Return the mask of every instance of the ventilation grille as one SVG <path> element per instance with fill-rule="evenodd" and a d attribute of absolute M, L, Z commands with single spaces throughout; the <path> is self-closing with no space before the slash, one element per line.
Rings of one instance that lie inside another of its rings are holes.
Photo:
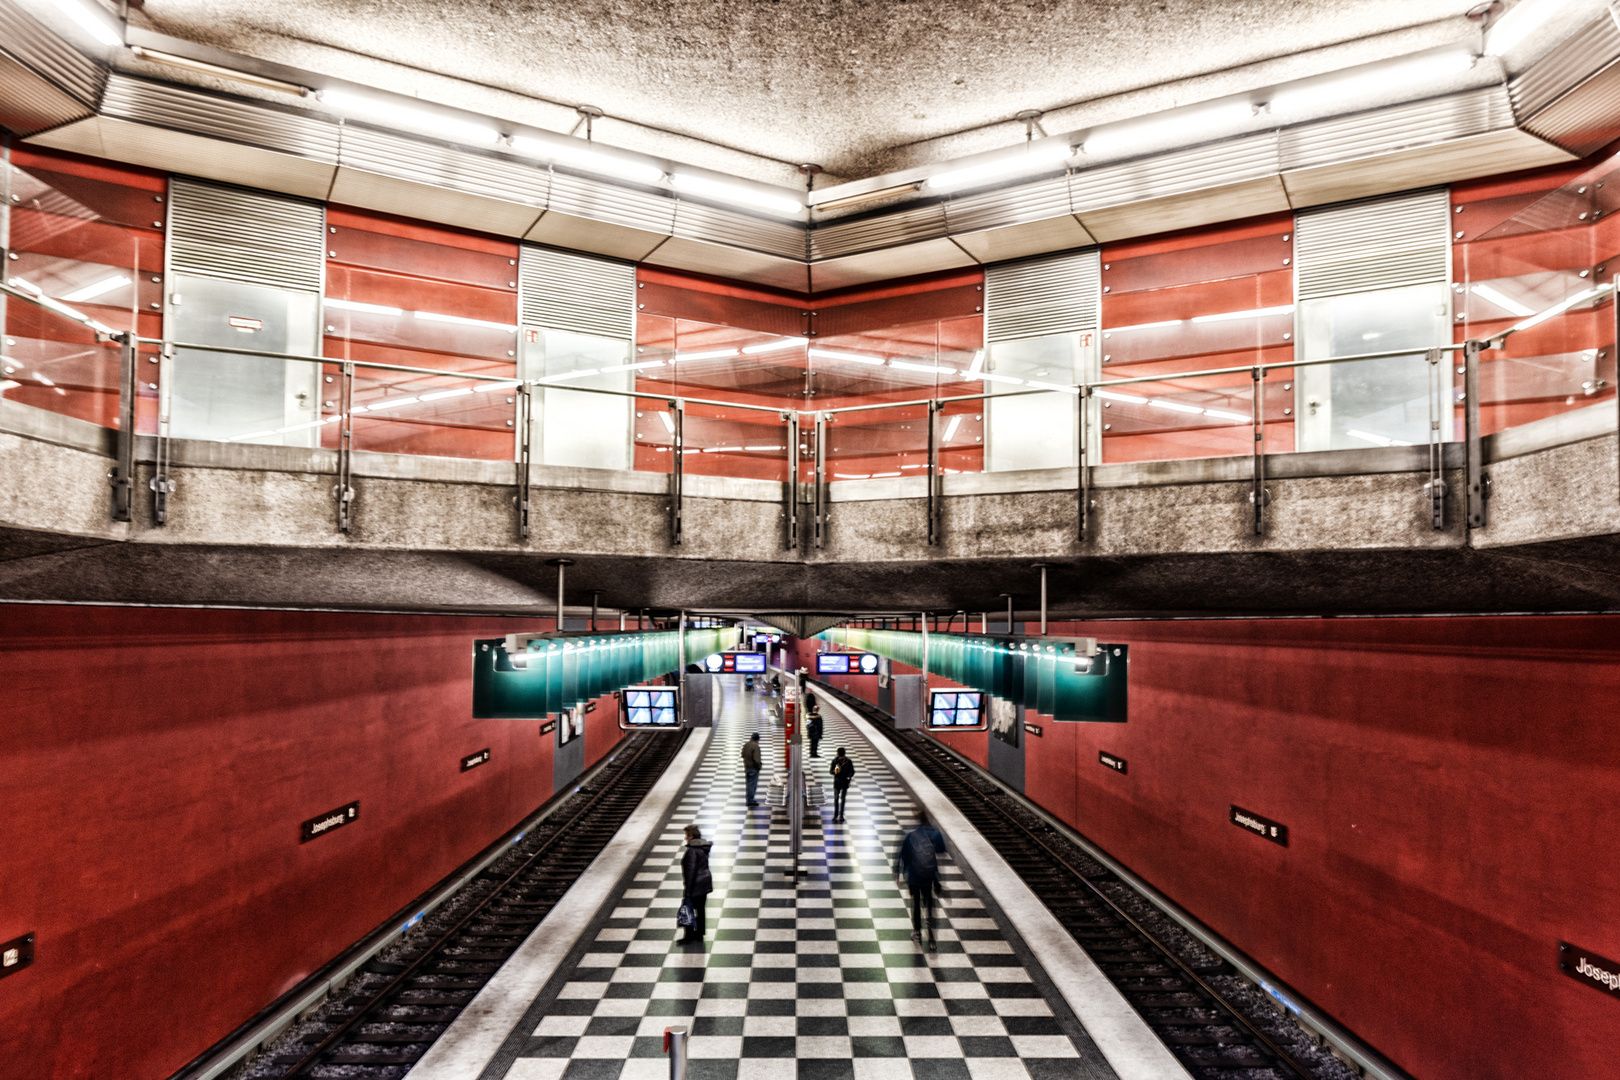
<path fill-rule="evenodd" d="M 926 206 L 893 210 L 869 217 L 835 222 L 813 229 L 810 234 L 811 258 L 818 261 L 877 250 L 944 236 L 947 231 L 944 207 L 938 203 Z"/>
<path fill-rule="evenodd" d="M 1435 145 L 1513 127 L 1512 113 L 1505 90 L 1497 85 L 1473 91 L 1285 129 L 1279 133 L 1279 167 L 1282 172 L 1367 159 L 1418 147 Z"/>
<path fill-rule="evenodd" d="M 1300 300 L 1447 280 L 1449 258 L 1449 198 L 1443 189 L 1298 214 L 1296 223 L 1295 254 L 1298 283 L 1297 296 Z"/>
<path fill-rule="evenodd" d="M 102 112 L 109 117 L 218 138 L 328 163 L 337 161 L 339 128 L 330 122 L 291 112 L 268 108 L 257 102 L 237 100 L 115 74 L 109 80 Z"/>
<path fill-rule="evenodd" d="M 1098 322 L 1100 270 L 1098 250 L 1087 250 L 986 268 L 987 341 L 992 342 L 1097 328 Z"/>
<path fill-rule="evenodd" d="M 802 261 L 806 254 L 806 232 L 801 226 L 783 221 L 774 221 L 683 200 L 676 204 L 673 226 L 673 236 L 730 246 Z"/>
<path fill-rule="evenodd" d="M 5 52 L 84 103 L 94 105 L 98 102 L 107 78 L 105 69 L 72 47 L 13 3 L 0 3 L 0 42 Z"/>
<path fill-rule="evenodd" d="M 322 286 L 324 258 L 324 212 L 319 205 L 245 190 L 213 185 L 178 177 L 170 183 L 170 233 L 167 247 L 171 271 L 197 274 L 272 287 L 319 292 Z"/>
<path fill-rule="evenodd" d="M 417 141 L 353 125 L 344 126 L 339 159 L 341 166 L 536 208 L 544 205 L 549 185 L 549 172 L 531 165 Z"/>
<path fill-rule="evenodd" d="M 519 292 L 520 318 L 525 325 L 624 339 L 633 338 L 635 281 L 633 265 L 529 245 L 524 245 L 520 261 Z"/>
<path fill-rule="evenodd" d="M 1522 121 L 1531 117 L 1620 58 L 1620 28 L 1606 10 L 1603 15 L 1558 46 L 1509 83 L 1508 88 L 1515 115 Z"/>

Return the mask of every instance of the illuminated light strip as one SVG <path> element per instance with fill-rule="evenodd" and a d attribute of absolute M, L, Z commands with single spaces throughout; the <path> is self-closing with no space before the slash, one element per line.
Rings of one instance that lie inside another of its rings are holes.
<path fill-rule="evenodd" d="M 943 436 L 943 441 L 947 442 L 954 438 L 962 422 L 963 417 L 960 413 L 952 416 L 947 426 Z"/>
<path fill-rule="evenodd" d="M 802 337 L 791 337 L 776 341 L 745 347 L 740 351 L 745 355 L 751 355 L 784 350 L 790 348 L 796 348 L 807 344 L 809 339 Z"/>
<path fill-rule="evenodd" d="M 1063 138 L 1025 144 L 1023 152 L 980 164 L 944 172 L 928 178 L 925 182 L 927 188 L 937 191 L 950 191 L 982 184 L 1017 175 L 1056 169 L 1074 154 L 1074 147 Z"/>
<path fill-rule="evenodd" d="M 52 5 L 103 46 L 120 47 L 124 44 L 122 37 L 110 26 L 91 12 L 90 8 L 73 0 L 51 0 Z"/>
<path fill-rule="evenodd" d="M 366 411 L 373 412 L 391 409 L 418 402 L 419 398 L 413 396 L 404 398 L 388 400 L 369 404 L 364 407 Z M 355 409 L 359 411 L 360 406 Z"/>
<path fill-rule="evenodd" d="M 127 275 L 119 274 L 106 278 L 65 295 L 61 299 L 66 302 L 73 303 L 84 302 L 113 290 L 131 284 L 131 279 Z"/>
<path fill-rule="evenodd" d="M 1227 312 L 1193 317 L 1190 321 L 1194 323 L 1204 323 L 1268 317 L 1289 314 L 1293 313 L 1294 308 L 1292 304 L 1266 308 Z"/>
<path fill-rule="evenodd" d="M 1605 285 L 1584 290 L 1549 308 L 1517 324 L 1510 329 L 1514 331 L 1526 330 L 1565 312 L 1577 305 L 1607 292 L 1612 286 Z"/>
<path fill-rule="evenodd" d="M 593 376 L 601 373 L 599 369 L 591 368 L 589 369 L 582 369 L 553 376 L 548 376 L 538 382 L 542 384 Z"/>
<path fill-rule="evenodd" d="M 674 363 L 731 357 L 739 354 L 739 350 L 735 348 L 688 353 L 676 353 L 669 362 Z"/>
<path fill-rule="evenodd" d="M 1537 313 L 1533 309 L 1508 297 L 1496 289 L 1486 284 L 1475 284 L 1469 286 L 1469 291 L 1513 315 L 1522 319 Z"/>
<path fill-rule="evenodd" d="M 323 426 L 327 421 L 324 419 L 314 421 L 282 428 L 277 430 L 276 434 L 283 434 Z"/>
<path fill-rule="evenodd" d="M 56 385 L 55 382 L 43 374 L 36 372 L 31 376 L 37 381 L 47 386 L 53 387 Z"/>
<path fill-rule="evenodd" d="M 602 374 L 645 369 L 665 365 L 665 360 L 652 360 L 604 367 L 599 370 Z"/>
<path fill-rule="evenodd" d="M 986 372 L 980 372 L 971 377 L 978 381 L 990 382 L 1011 385 L 1023 385 L 1023 379 Z"/>
<path fill-rule="evenodd" d="M 707 453 L 736 452 L 746 449 L 741 446 L 722 446 L 720 447 L 703 448 L 702 452 Z"/>
<path fill-rule="evenodd" d="M 1154 322 L 1105 328 L 1102 335 L 1106 338 L 1114 333 L 1135 331 L 1181 325 L 1184 320 L 1166 320 Z"/>
<path fill-rule="evenodd" d="M 418 400 L 424 402 L 458 396 L 469 395 L 475 392 L 470 388 L 459 388 L 457 389 L 446 390 L 420 395 Z"/>
<path fill-rule="evenodd" d="M 1079 387 L 1047 383 L 1034 380 L 1028 380 L 1025 384 L 1031 387 L 1047 390 L 1056 391 L 1077 396 L 1080 392 Z"/>
<path fill-rule="evenodd" d="M 401 317 L 406 314 L 405 310 L 400 308 L 352 301 L 328 297 L 323 299 L 325 306 L 329 309 L 344 310 Z"/>
<path fill-rule="evenodd" d="M 47 295 L 41 288 L 24 279 L 14 277 L 7 280 L 9 285 L 29 293 L 41 306 L 89 327 L 102 335 L 113 336 L 116 331 Z"/>
<path fill-rule="evenodd" d="M 964 374 L 966 376 L 980 373 L 986 358 L 986 350 L 979 349 L 975 351 L 972 361 Z"/>
<path fill-rule="evenodd" d="M 899 360 L 889 360 L 889 366 L 900 369 L 933 374 L 953 375 L 957 373 L 955 369 L 936 365 L 931 365 Z"/>
<path fill-rule="evenodd" d="M 601 152 L 587 145 L 574 146 L 562 143 L 554 143 L 523 136 L 512 136 L 509 141 L 511 147 L 519 153 L 544 159 L 580 170 L 645 184 L 653 184 L 662 180 L 665 174 L 662 168 L 618 155 Z"/>
<path fill-rule="evenodd" d="M 341 88 L 331 88 L 320 91 L 320 101 L 335 111 L 382 125 L 409 129 L 429 136 L 472 145 L 493 145 L 502 139 L 501 133 L 491 124 L 461 118 L 348 91 Z"/>
<path fill-rule="evenodd" d="M 870 474 L 843 474 L 833 473 L 834 477 L 840 479 L 866 479 L 871 478 Z"/>
<path fill-rule="evenodd" d="M 1170 142 L 1190 138 L 1203 142 L 1216 135 L 1230 134 L 1229 129 L 1254 115 L 1254 107 L 1246 100 L 1216 104 L 1170 116 L 1146 117 L 1108 124 L 1084 140 L 1083 149 L 1087 154 L 1119 152 L 1152 143 Z"/>
<path fill-rule="evenodd" d="M 1521 0 L 1490 28 L 1486 41 L 1486 52 L 1491 55 L 1501 56 L 1510 51 L 1534 31 L 1569 6 L 1569 0 Z"/>
<path fill-rule="evenodd" d="M 1284 88 L 1274 93 L 1268 106 L 1273 115 L 1301 114 L 1336 107 L 1341 111 L 1352 111 L 1356 102 L 1371 95 L 1386 95 L 1402 86 L 1437 80 L 1445 76 L 1468 70 L 1474 65 L 1474 57 L 1467 51 L 1456 50 L 1443 53 L 1413 56 L 1392 64 L 1385 64 L 1371 69 Z"/>
<path fill-rule="evenodd" d="M 816 348 L 809 348 L 808 355 L 813 358 L 860 363 L 875 366 L 881 366 L 886 363 L 883 358 Z"/>
<path fill-rule="evenodd" d="M 1173 411 L 1192 414 L 1203 414 L 1205 410 L 1199 407 L 1162 399 L 1150 399 L 1147 404 L 1152 407 Z"/>
<path fill-rule="evenodd" d="M 776 194 L 762 191 L 737 184 L 732 184 L 684 173 L 671 174 L 670 181 L 677 190 L 726 202 L 730 202 L 786 216 L 800 216 L 806 208 L 803 202 L 783 194 Z"/>
<path fill-rule="evenodd" d="M 1248 423 L 1253 421 L 1253 416 L 1230 411 L 1214 409 L 1204 409 L 1205 415 L 1219 418 Z"/>
<path fill-rule="evenodd" d="M 1394 446 L 1411 446 L 1412 443 L 1356 429 L 1346 429 L 1346 435 L 1376 445 L 1385 447 Z"/>
<path fill-rule="evenodd" d="M 20 387 L 22 384 L 14 380 L 8 379 L 0 380 L 0 392 Z"/>
<path fill-rule="evenodd" d="M 899 472 L 884 472 L 871 474 L 869 478 L 892 478 L 899 477 L 903 475 Z"/>
<path fill-rule="evenodd" d="M 675 430 L 675 426 L 671 415 L 665 411 L 659 411 L 656 414 L 663 423 L 669 433 L 673 434 Z"/>
<path fill-rule="evenodd" d="M 763 445 L 759 446 L 746 446 L 741 449 L 750 452 L 758 452 L 781 451 L 785 450 L 786 446 L 774 445 L 766 446 Z"/>
<path fill-rule="evenodd" d="M 523 384 L 518 381 L 512 381 L 508 382 L 483 383 L 473 388 L 473 392 L 478 393 L 484 393 L 505 390 L 516 389 Z"/>
<path fill-rule="evenodd" d="M 1136 404 L 1146 404 L 1149 399 L 1139 396 L 1124 394 L 1112 391 L 1098 389 L 1093 391 L 1094 396 L 1114 401 Z"/>
<path fill-rule="evenodd" d="M 267 429 L 262 431 L 250 432 L 229 437 L 224 441 L 240 441 L 278 434 L 279 432 L 273 429 Z"/>
<path fill-rule="evenodd" d="M 517 327 L 513 325 L 425 311 L 411 311 L 413 318 L 424 321 L 449 323 L 454 324 L 501 330 L 510 333 L 516 333 Z"/>

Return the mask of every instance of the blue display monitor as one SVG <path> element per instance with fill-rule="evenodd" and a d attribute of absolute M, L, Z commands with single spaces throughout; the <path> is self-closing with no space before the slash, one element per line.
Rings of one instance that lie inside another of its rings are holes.
<path fill-rule="evenodd" d="M 974 691 L 931 690 L 927 724 L 931 728 L 969 728 L 982 726 L 985 717 L 983 692 Z"/>
<path fill-rule="evenodd" d="M 823 652 L 817 655 L 817 674 L 877 674 L 879 667 L 879 657 L 873 653 Z"/>
<path fill-rule="evenodd" d="M 735 658 L 735 671 L 739 673 L 752 674 L 761 674 L 766 672 L 766 656 L 761 653 L 736 653 Z"/>
<path fill-rule="evenodd" d="M 677 689 L 673 687 L 631 687 L 623 692 L 626 721 L 627 725 L 637 727 L 676 727 L 679 723 L 677 703 Z"/>

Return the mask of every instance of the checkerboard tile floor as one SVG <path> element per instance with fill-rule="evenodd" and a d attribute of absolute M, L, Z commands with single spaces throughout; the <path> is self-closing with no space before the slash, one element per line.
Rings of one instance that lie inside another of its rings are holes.
<path fill-rule="evenodd" d="M 958 868 L 942 859 L 945 905 L 937 913 L 938 954 L 930 956 L 912 943 L 908 902 L 893 875 L 894 852 L 914 820 L 915 804 L 879 755 L 842 717 L 826 707 L 822 756 L 806 763 L 823 776 L 835 748 L 844 746 L 858 767 L 843 825 L 832 825 L 830 781 L 825 804 L 807 813 L 798 887 L 793 884 L 786 815 L 765 805 L 765 785 L 783 761 L 783 742 L 766 695 L 746 693 L 728 686 L 721 717 L 686 795 L 585 954 L 549 1002 L 509 1068 L 506 1080 L 666 1080 L 669 1068 L 661 1041 L 666 1027 L 685 1024 L 690 1031 L 688 1080 L 1055 1080 L 1100 1075 L 1061 1028 L 1050 1005 Z M 683 828 L 692 822 L 715 841 L 710 860 L 716 889 L 707 905 L 708 935 L 702 946 L 678 943 L 675 919 L 682 895 Z M 758 809 L 747 809 L 740 748 L 757 730 L 765 763 Z"/>

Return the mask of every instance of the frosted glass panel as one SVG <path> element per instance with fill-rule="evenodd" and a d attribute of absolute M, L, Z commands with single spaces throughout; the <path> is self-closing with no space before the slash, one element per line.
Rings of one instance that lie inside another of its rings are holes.
<path fill-rule="evenodd" d="M 534 390 L 535 426 L 531 446 L 534 459 L 549 465 L 628 470 L 632 465 L 633 398 L 546 387 Z M 631 391 L 630 341 L 549 330 L 529 329 L 524 332 L 524 378 L 565 379 L 569 385 L 624 391 Z"/>
<path fill-rule="evenodd" d="M 1430 418 L 1429 371 L 1422 357 L 1428 348 L 1451 343 L 1449 291 L 1443 284 L 1434 284 L 1304 301 L 1298 306 L 1305 360 L 1412 347 L 1410 356 L 1299 369 L 1299 386 L 1295 398 L 1299 412 L 1298 449 L 1304 451 L 1428 443 Z M 1441 439 L 1450 439 L 1450 405 L 1441 406 Z M 1452 381 L 1448 373 L 1441 378 L 1446 398 Z"/>
<path fill-rule="evenodd" d="M 194 349 L 176 349 L 168 388 L 173 437 L 297 446 L 319 446 L 320 408 L 320 365 L 275 358 L 231 355 Z M 174 275 L 170 283 L 171 295 L 167 326 L 169 339 L 179 342 L 315 356 L 319 299 L 313 294 L 188 275 Z"/>
<path fill-rule="evenodd" d="M 1077 397 L 1069 393 L 1057 392 L 1004 398 L 1010 392 L 1041 388 L 1041 384 L 1071 387 L 1086 377 L 1091 349 L 1081 350 L 1081 333 L 1066 333 L 1050 336 L 994 343 L 988 347 L 984 367 L 986 391 L 994 396 L 985 401 L 986 451 L 985 471 L 989 472 L 1073 466 L 1076 462 Z"/>

